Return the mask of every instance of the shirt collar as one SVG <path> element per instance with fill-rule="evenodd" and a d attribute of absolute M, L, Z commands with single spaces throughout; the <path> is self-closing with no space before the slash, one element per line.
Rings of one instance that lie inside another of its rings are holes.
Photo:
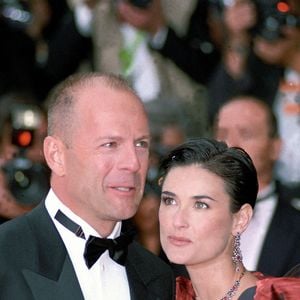
<path fill-rule="evenodd" d="M 275 194 L 276 190 L 276 186 L 274 181 L 272 181 L 272 182 L 260 191 L 259 192 L 257 196 L 257 202 L 259 202 L 268 199 Z"/>
<path fill-rule="evenodd" d="M 98 232 L 79 216 L 77 215 L 70 209 L 65 205 L 62 202 L 57 196 L 53 190 L 52 188 L 51 188 L 46 198 L 45 203 L 46 208 L 48 211 L 52 219 L 54 220 L 55 214 L 56 214 L 58 210 L 60 210 L 70 219 L 81 227 L 87 239 L 90 235 L 92 235 L 97 237 L 101 237 Z M 119 236 L 120 236 L 121 230 L 121 221 L 120 221 L 118 222 L 117 222 L 112 232 L 107 238 L 115 238 Z"/>

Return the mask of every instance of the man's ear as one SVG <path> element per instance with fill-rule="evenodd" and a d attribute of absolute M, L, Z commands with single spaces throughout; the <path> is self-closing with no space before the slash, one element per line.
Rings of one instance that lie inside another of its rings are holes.
<path fill-rule="evenodd" d="M 241 233 L 245 231 L 249 224 L 252 218 L 253 212 L 253 210 L 250 204 L 246 203 L 240 209 L 235 215 L 234 225 L 232 231 L 232 233 L 235 237 L 238 232 Z"/>
<path fill-rule="evenodd" d="M 61 140 L 55 137 L 51 136 L 47 136 L 44 141 L 44 155 L 47 163 L 49 167 L 52 171 L 54 173 L 58 176 L 62 176 L 65 174 L 64 161 L 64 153 L 65 147 Z"/>

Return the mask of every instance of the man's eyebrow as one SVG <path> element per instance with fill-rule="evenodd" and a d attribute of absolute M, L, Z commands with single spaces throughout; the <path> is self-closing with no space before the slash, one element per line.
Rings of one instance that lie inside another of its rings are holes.
<path fill-rule="evenodd" d="M 144 135 L 136 139 L 139 140 L 146 139 L 150 141 L 151 140 L 151 136 L 149 135 Z"/>

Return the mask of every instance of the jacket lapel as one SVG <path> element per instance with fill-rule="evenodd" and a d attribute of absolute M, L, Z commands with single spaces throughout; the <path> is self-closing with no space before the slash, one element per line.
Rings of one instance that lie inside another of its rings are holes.
<path fill-rule="evenodd" d="M 279 274 L 283 275 L 286 271 L 285 269 L 288 264 L 291 255 L 290 250 L 295 251 L 294 246 L 295 239 L 296 237 L 292 230 L 293 226 L 289 217 L 288 209 L 281 199 L 278 199 L 278 203 L 267 234 L 264 243 L 257 268 L 258 271 L 261 271 L 268 275 Z M 272 256 L 269 254 L 272 253 Z"/>
<path fill-rule="evenodd" d="M 74 272 L 72 264 L 68 256 L 66 256 L 66 259 L 62 267 L 60 275 L 58 279 L 54 280 L 27 269 L 23 270 L 23 274 L 27 283 L 30 288 L 35 300 L 36 299 L 50 300 L 55 299 L 65 299 L 82 300 L 84 299 Z"/>
<path fill-rule="evenodd" d="M 129 247 L 129 251 L 125 267 L 126 269 L 130 290 L 131 300 L 137 300 L 141 299 L 146 300 L 160 300 L 171 299 L 172 289 L 175 288 L 169 285 L 170 278 L 168 273 L 164 272 L 159 268 L 157 268 L 157 262 L 152 260 L 150 256 L 144 254 L 145 250 L 139 245 L 134 241 Z"/>
<path fill-rule="evenodd" d="M 40 206 L 27 215 L 28 221 L 34 236 L 34 241 L 29 241 L 37 246 L 38 251 L 36 264 L 29 269 L 24 269 L 23 274 L 35 298 L 44 300 L 51 299 L 77 299 L 84 300 L 73 266 L 58 232 L 49 215 L 43 203 Z"/>

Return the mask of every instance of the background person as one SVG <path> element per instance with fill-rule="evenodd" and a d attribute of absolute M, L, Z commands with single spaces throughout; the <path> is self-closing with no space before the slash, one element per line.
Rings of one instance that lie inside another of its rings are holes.
<path fill-rule="evenodd" d="M 178 32 L 175 27 L 172 19 L 168 18 L 168 9 L 164 9 L 164 1 L 156 0 L 152 0 L 148 6 L 142 9 L 136 7 L 129 1 L 120 1 L 119 8 L 119 12 L 126 22 L 149 34 L 150 47 L 165 57 L 171 60 L 183 71 L 196 81 L 202 84 L 206 84 L 215 67 L 218 63 L 220 58 L 220 54 L 217 42 L 214 38 L 210 25 L 210 1 L 206 0 L 201 0 L 193 1 L 192 12 L 188 21 L 188 26 L 186 31 L 182 32 Z"/>
<path fill-rule="evenodd" d="M 257 6 L 261 8 L 261 15 L 256 30 L 252 35 L 251 43 L 247 46 L 224 48 L 223 62 L 219 66 L 209 84 L 209 110 L 210 119 L 213 119 L 219 108 L 231 97 L 241 94 L 250 94 L 263 100 L 271 106 L 277 118 L 279 131 L 282 139 L 282 149 L 277 162 L 276 173 L 282 182 L 290 186 L 297 186 L 300 182 L 300 156 L 298 151 L 300 140 L 299 116 L 300 106 L 299 102 L 300 88 L 300 49 L 299 45 L 300 35 L 300 2 L 296 0 L 281 1 L 275 0 L 269 2 L 257 1 Z M 237 48 L 243 51 L 233 51 Z"/>
<path fill-rule="evenodd" d="M 126 231 L 123 220 L 131 218 L 135 213 L 142 198 L 148 164 L 150 137 L 147 117 L 142 103 L 125 81 L 116 76 L 91 73 L 69 78 L 59 85 L 51 94 L 48 109 L 48 134 L 44 142 L 44 154 L 51 171 L 51 189 L 45 201 L 29 214 L 8 222 L 1 227 L 0 234 L 1 269 L 0 274 L 0 299 L 61 299 L 65 298 L 80 299 L 131 299 L 135 298 L 162 299 L 172 299 L 173 287 L 172 273 L 168 266 L 132 240 L 132 230 Z M 103 243 L 107 246 L 103 251 Z"/>
<path fill-rule="evenodd" d="M 241 148 L 229 147 L 224 143 L 210 139 L 201 138 L 190 140 L 171 151 L 161 163 L 161 182 L 162 190 L 159 214 L 161 240 L 162 246 L 169 259 L 173 262 L 186 265 L 191 281 L 181 277 L 177 278 L 176 299 L 250 299 L 264 297 L 264 299 L 274 299 L 279 296 L 276 286 L 280 286 L 280 295 L 292 299 L 297 299 L 300 290 L 299 279 L 289 278 L 270 278 L 259 280 L 261 274 L 255 275 L 244 267 L 240 247 L 240 237 L 246 229 L 251 219 L 258 189 L 258 183 L 255 168 L 249 156 Z"/>
<path fill-rule="evenodd" d="M 143 101 L 150 120 L 151 131 L 158 136 L 162 127 L 171 122 L 178 122 L 190 137 L 207 131 L 206 106 L 206 92 L 203 86 L 190 79 L 187 75 L 170 60 L 163 56 L 158 52 L 149 47 L 148 36 L 145 30 L 136 27 L 128 20 L 129 14 L 122 9 L 129 4 L 137 16 L 142 17 L 153 6 L 157 4 L 155 0 L 148 9 L 139 8 L 128 1 L 117 1 L 103 0 L 98 2 L 93 12 L 93 23 L 92 32 L 94 48 L 95 69 L 104 72 L 112 72 L 116 74 L 122 74 L 128 79 Z M 189 19 L 197 1 L 193 0 L 162 0 L 160 8 L 167 21 L 171 23 L 174 30 L 179 34 L 184 34 L 187 30 Z M 155 15 L 155 19 L 160 17 Z"/>
<path fill-rule="evenodd" d="M 68 76 L 76 72 L 84 70 L 92 70 L 92 42 L 89 30 L 85 29 L 89 13 L 84 13 L 89 11 L 89 7 L 93 7 L 95 1 L 90 0 L 76 1 L 76 5 L 67 0 L 18 0 L 10 1 L 0 0 L 0 38 L 4 41 L 0 51 L 0 75 L 1 79 L 0 84 L 0 94 L 4 94 L 15 90 L 29 92 L 35 96 L 40 103 L 44 102 L 50 90 L 57 84 Z"/>
<path fill-rule="evenodd" d="M 241 248 L 243 252 L 245 267 L 250 270 L 257 270 L 269 275 L 282 276 L 291 268 L 295 265 L 300 262 L 300 253 L 294 250 L 300 247 L 300 213 L 290 205 L 295 198 L 299 198 L 299 191 L 290 189 L 276 179 L 274 168 L 280 152 L 281 140 L 278 134 L 276 119 L 270 107 L 262 101 L 256 98 L 249 96 L 238 96 L 233 98 L 222 106 L 215 120 L 214 135 L 216 139 L 224 141 L 230 146 L 242 147 L 249 154 L 252 159 L 257 171 L 259 186 L 258 198 L 254 210 L 254 216 L 241 238 Z"/>
<path fill-rule="evenodd" d="M 45 197 L 49 189 L 49 171 L 45 163 L 43 152 L 43 141 L 46 134 L 47 128 L 46 116 L 43 110 L 37 104 L 33 97 L 17 91 L 0 96 L 0 169 L 0 190 L 1 194 L 0 201 L 0 216 L 2 222 L 11 219 L 31 210 L 35 206 Z"/>
<path fill-rule="evenodd" d="M 224 55 L 228 49 L 242 50 L 248 47 L 251 43 L 252 37 L 250 32 L 256 24 L 258 18 L 256 8 L 252 0 L 234 1 L 220 1 L 200 0 L 196 1 L 188 23 L 188 27 L 186 31 L 182 33 L 178 32 L 167 17 L 167 12 L 162 9 L 164 1 L 154 0 L 144 9 L 139 9 L 130 4 L 130 1 L 121 1 L 119 8 L 120 13 L 127 22 L 143 31 L 148 33 L 150 47 L 173 62 L 191 78 L 195 81 L 208 87 L 216 72 L 223 64 Z M 235 55 L 229 59 L 234 62 L 230 64 L 232 73 L 238 77 L 238 56 Z M 208 108 L 211 108 L 214 97 L 207 102 Z M 222 91 L 225 95 L 228 91 Z"/>

